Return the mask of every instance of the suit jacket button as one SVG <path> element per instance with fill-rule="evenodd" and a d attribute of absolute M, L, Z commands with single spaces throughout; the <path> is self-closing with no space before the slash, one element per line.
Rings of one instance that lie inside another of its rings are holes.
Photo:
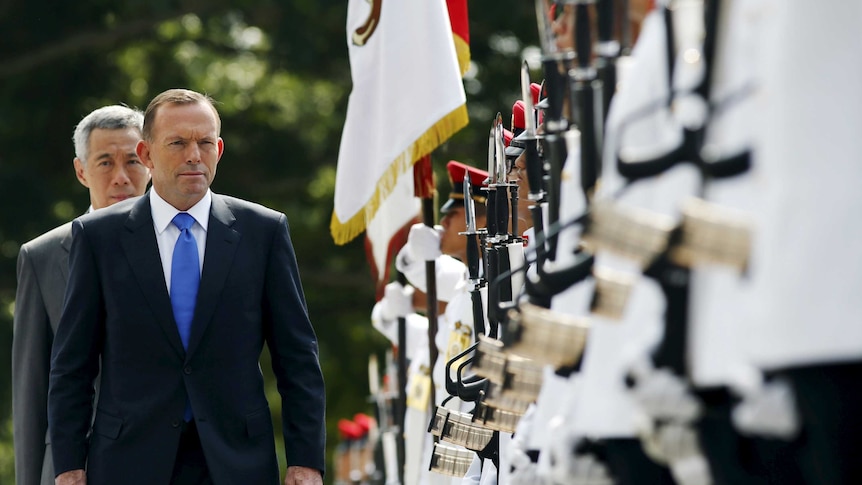
<path fill-rule="evenodd" d="M 190 375 L 192 373 L 192 369 L 190 366 L 186 366 L 183 371 L 186 375 Z"/>
<path fill-rule="evenodd" d="M 180 420 L 174 420 L 171 422 L 171 426 L 174 428 L 178 428 L 180 424 L 179 421 Z"/>

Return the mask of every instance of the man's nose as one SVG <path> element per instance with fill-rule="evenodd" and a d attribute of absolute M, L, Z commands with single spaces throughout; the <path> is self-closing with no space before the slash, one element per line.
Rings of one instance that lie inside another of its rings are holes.
<path fill-rule="evenodd" d="M 200 163 L 201 159 L 201 152 L 200 148 L 197 143 L 191 143 L 187 152 L 187 164 L 196 164 Z"/>
<path fill-rule="evenodd" d="M 118 164 L 116 169 L 114 171 L 112 179 L 112 185 L 127 185 L 131 183 L 131 181 L 128 172 L 128 166 L 125 164 Z"/>

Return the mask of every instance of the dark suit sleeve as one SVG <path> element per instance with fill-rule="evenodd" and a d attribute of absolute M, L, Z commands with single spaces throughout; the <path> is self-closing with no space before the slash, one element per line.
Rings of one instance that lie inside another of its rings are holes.
<path fill-rule="evenodd" d="M 18 282 L 13 324 L 12 369 L 13 418 L 15 458 L 16 484 L 34 484 L 40 482 L 48 427 L 47 414 L 48 375 L 50 363 L 52 333 L 49 317 L 32 259 L 25 245 L 20 251 L 17 264 L 17 278 Z"/>
<path fill-rule="evenodd" d="M 317 340 L 308 316 L 294 252 L 290 239 L 286 217 L 282 214 L 271 246 L 264 291 L 264 323 L 267 341 L 272 358 L 272 365 L 282 400 L 283 429 L 287 462 L 289 466 L 299 465 L 324 471 L 325 423 L 325 394 L 322 373 L 319 365 Z"/>
<path fill-rule="evenodd" d="M 104 328 L 103 296 L 92 246 L 80 221 L 75 220 L 72 227 L 73 237 L 69 265 L 70 270 L 64 308 L 53 345 L 48 402 L 48 415 L 55 470 L 55 474 L 85 467 L 87 452 L 87 436 L 93 409 L 94 381 L 99 371 L 99 353 L 102 345 Z"/>

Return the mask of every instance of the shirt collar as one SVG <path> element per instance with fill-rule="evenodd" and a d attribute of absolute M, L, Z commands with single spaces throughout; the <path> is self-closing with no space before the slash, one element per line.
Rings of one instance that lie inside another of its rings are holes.
<path fill-rule="evenodd" d="M 150 202 L 152 215 L 155 227 L 158 234 L 163 233 L 171 223 L 173 219 L 180 211 L 171 205 L 158 195 L 154 187 L 150 192 Z M 211 192 L 209 188 L 203 198 L 186 212 L 191 215 L 200 226 L 206 231 L 208 226 L 209 215 L 212 203 L 212 197 Z"/>

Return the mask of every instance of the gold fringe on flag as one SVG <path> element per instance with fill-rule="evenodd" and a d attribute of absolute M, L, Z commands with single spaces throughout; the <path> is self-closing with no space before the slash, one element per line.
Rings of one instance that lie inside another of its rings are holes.
<path fill-rule="evenodd" d="M 412 170 L 412 165 L 422 157 L 429 154 L 454 134 L 468 124 L 469 119 L 465 103 L 444 116 L 398 156 L 380 178 L 377 183 L 375 191 L 364 207 L 348 220 L 344 222 L 340 221 L 333 210 L 330 229 L 335 244 L 340 245 L 346 244 L 362 233 L 385 199 L 393 191 L 399 177 L 408 170 Z"/>
<path fill-rule="evenodd" d="M 462 37 L 453 34 L 453 39 L 462 78 L 469 68 L 471 58 L 469 45 Z"/>

